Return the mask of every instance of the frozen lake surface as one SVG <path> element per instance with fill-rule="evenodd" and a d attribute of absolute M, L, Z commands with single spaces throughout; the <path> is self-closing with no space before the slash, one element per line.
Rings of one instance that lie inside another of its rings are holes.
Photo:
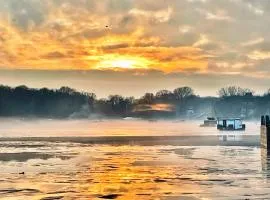
<path fill-rule="evenodd" d="M 229 133 L 222 133 L 213 128 L 200 128 L 198 122 L 159 121 L 155 122 L 141 121 L 122 121 L 118 120 L 110 121 L 93 121 L 79 120 L 65 121 L 37 120 L 33 121 L 2 119 L 0 133 L 0 199 L 11 200 L 31 199 L 35 200 L 70 199 L 114 199 L 131 200 L 135 199 L 150 200 L 181 200 L 236 199 L 270 199 L 270 175 L 267 154 L 259 148 L 258 142 L 259 132 L 259 125 L 255 123 L 248 123 L 248 128 L 246 132 Z"/>

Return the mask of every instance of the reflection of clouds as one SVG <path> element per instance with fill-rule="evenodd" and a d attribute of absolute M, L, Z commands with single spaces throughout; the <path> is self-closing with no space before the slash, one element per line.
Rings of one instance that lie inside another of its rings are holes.
<path fill-rule="evenodd" d="M 269 150 L 268 150 L 265 148 L 261 147 L 261 162 L 262 176 L 266 179 L 266 183 L 270 184 L 270 155 Z"/>
<path fill-rule="evenodd" d="M 15 180 L 15 182 L 4 183 L 0 182 L 0 188 L 11 187 L 20 184 L 25 188 L 34 189 L 42 192 L 32 193 L 33 197 L 46 198 L 45 193 L 64 196 L 71 198 L 98 197 L 114 195 L 121 199 L 135 199 L 139 196 L 142 199 L 151 199 L 173 194 L 179 195 L 186 192 L 195 195 L 199 190 L 199 186 L 186 183 L 189 179 L 180 177 L 185 170 L 188 176 L 194 172 L 194 168 L 188 169 L 188 162 L 184 162 L 169 154 L 159 150 L 164 148 L 162 147 L 120 146 L 85 146 L 75 145 L 69 148 L 69 151 L 78 152 L 82 153 L 77 158 L 60 162 L 54 160 L 50 160 L 42 162 L 39 160 L 33 160 L 27 163 L 32 170 L 37 169 L 35 178 L 32 177 L 32 172 L 27 169 L 21 169 L 26 172 L 24 176 Z M 28 195 L 22 190 L 18 190 L 13 195 Z M 41 165 L 48 168 L 43 173 Z M 141 163 L 141 165 L 133 165 L 136 161 Z M 10 174 L 5 174 L 6 178 L 10 178 Z M 4 167 L 9 167 L 0 163 Z M 174 160 L 173 164 L 169 161 Z M 177 170 L 181 169 L 181 173 Z M 152 163 L 148 165 L 147 162 Z M 168 149 L 166 146 L 164 149 Z M 29 181 L 31 178 L 31 184 Z"/>
<path fill-rule="evenodd" d="M 268 180 L 270 177 L 270 155 L 269 150 L 266 150 L 268 149 L 262 147 L 261 150 L 261 165 L 264 177 L 265 176 Z"/>
<path fill-rule="evenodd" d="M 55 145 L 43 151 L 57 154 L 62 151 L 62 155 L 73 153 L 76 155 L 74 159 L 61 161 L 54 159 L 50 159 L 46 161 L 36 160 L 27 161 L 25 165 L 17 165 L 17 162 L 13 162 L 8 165 L 0 163 L 0 167 L 6 172 L 1 171 L 0 188 L 14 188 L 14 190 L 10 190 L 9 197 L 26 197 L 31 193 L 33 199 L 40 199 L 51 196 L 62 196 L 65 198 L 80 199 L 87 198 L 94 199 L 100 197 L 109 197 L 114 196 L 118 199 L 123 199 L 127 200 L 136 199 L 148 200 L 153 199 L 199 199 L 203 198 L 208 199 L 231 199 L 246 195 L 255 196 L 259 195 L 265 199 L 269 199 L 269 193 L 265 191 L 268 186 L 264 179 L 259 176 L 258 166 L 261 160 L 257 158 L 260 154 L 259 149 L 246 147 L 224 147 L 220 146 L 206 147 L 195 147 L 149 146 L 141 146 L 123 145 L 119 146 L 99 145 L 88 145 L 72 143 L 49 143 Z M 9 174 L 7 169 L 11 169 L 13 164 L 15 174 Z M 17 174 L 17 170 L 26 172 L 24 176 Z M 18 146 L 16 151 L 21 152 L 24 147 Z M 36 150 L 42 151 L 43 147 L 35 146 Z M 256 190 L 249 189 L 256 183 Z M 1 198 L 6 198 L 5 194 L 1 194 Z M 25 145 L 30 144 L 26 142 Z"/>
<path fill-rule="evenodd" d="M 261 156 L 262 170 L 267 172 L 268 170 L 269 172 L 270 166 L 270 162 L 268 161 L 270 161 L 269 157 L 270 159 L 269 151 L 265 148 L 261 148 Z"/>
<path fill-rule="evenodd" d="M 223 134 L 218 136 L 219 140 L 220 141 L 224 142 L 228 142 L 232 141 L 239 142 L 243 140 L 243 135 L 241 134 Z"/>

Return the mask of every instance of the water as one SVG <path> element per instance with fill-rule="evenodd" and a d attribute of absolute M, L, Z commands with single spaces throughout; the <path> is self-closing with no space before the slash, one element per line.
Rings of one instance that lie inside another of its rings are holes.
<path fill-rule="evenodd" d="M 78 136 L 90 137 L 101 136 L 171 136 L 210 135 L 217 135 L 218 133 L 216 129 L 211 127 L 205 127 L 203 128 L 199 126 L 203 121 L 198 121 L 186 122 L 174 120 L 162 121 L 132 120 L 60 120 L 40 120 L 18 119 L 0 119 L 0 137 L 48 137 L 59 136 L 63 137 Z M 260 122 L 247 122 L 247 129 L 244 135 L 258 135 Z"/>
<path fill-rule="evenodd" d="M 156 122 L 136 121 L 54 121 L 42 120 L 29 122 L 24 120 L 3 120 L 0 132 L 1 136 L 0 149 L 0 199 L 24 199 L 44 200 L 59 199 L 114 199 L 131 200 L 135 199 L 150 200 L 154 199 L 158 200 L 237 199 L 270 199 L 270 189 L 269 168 L 266 152 L 262 151 L 254 140 L 258 135 L 259 128 L 257 124 L 250 123 L 246 132 L 228 133 L 226 141 L 215 128 L 198 128 L 199 122 L 180 122 L 160 121 Z M 217 139 L 203 145 L 193 145 L 196 138 L 208 140 L 209 137 Z M 241 142 L 245 136 L 249 137 L 250 143 Z M 169 137 L 173 136 L 171 140 L 165 141 L 162 136 Z M 145 136 L 154 142 L 144 142 Z M 123 142 L 121 138 L 131 138 Z M 103 140 L 98 142 L 101 135 Z M 143 136 L 138 138 L 129 136 Z M 78 138 L 72 136 L 83 136 Z"/>

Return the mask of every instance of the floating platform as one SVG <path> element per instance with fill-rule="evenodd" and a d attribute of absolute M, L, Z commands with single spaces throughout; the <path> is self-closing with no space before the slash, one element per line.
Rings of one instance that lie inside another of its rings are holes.
<path fill-rule="evenodd" d="M 239 118 L 228 118 L 226 119 L 218 119 L 217 124 L 217 129 L 223 131 L 245 131 L 246 127 L 245 123 L 244 125 L 241 119 Z"/>

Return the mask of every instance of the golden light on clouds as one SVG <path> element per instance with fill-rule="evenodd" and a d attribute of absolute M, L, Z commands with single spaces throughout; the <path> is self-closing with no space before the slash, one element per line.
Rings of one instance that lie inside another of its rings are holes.
<path fill-rule="evenodd" d="M 149 20 L 155 20 L 155 24 L 164 24 L 169 21 L 174 9 L 169 7 L 156 11 L 148 12 L 144 10 L 136 9 L 131 9 L 126 17 L 123 13 L 107 13 L 101 9 L 101 13 L 88 10 L 82 6 L 71 3 L 55 4 L 50 1 L 41 5 L 47 8 L 41 22 L 35 22 L 29 10 L 24 9 L 12 19 L 10 11 L 0 17 L 0 46 L 2 50 L 0 54 L 0 67 L 20 69 L 36 69 L 57 70 L 76 69 L 89 70 L 93 69 L 98 70 L 128 70 L 132 69 L 157 70 L 167 72 L 188 71 L 192 69 L 203 70 L 207 67 L 207 56 L 198 47 L 188 46 L 172 46 L 167 44 L 167 38 L 151 33 L 151 28 L 146 26 Z M 87 1 L 80 1 L 83 5 Z M 8 24 L 7 18 L 11 18 Z"/>
<path fill-rule="evenodd" d="M 109 55 L 105 56 L 104 55 L 103 61 L 102 61 L 93 69 L 110 69 L 117 70 L 134 69 L 148 69 L 148 67 L 151 62 L 145 58 L 124 56 L 118 56 Z"/>
<path fill-rule="evenodd" d="M 104 81 L 103 89 L 107 87 L 108 77 L 113 82 L 119 81 L 122 89 L 122 79 L 128 79 L 126 88 L 134 87 L 134 85 L 143 84 L 139 87 L 145 89 L 146 84 L 150 91 L 164 87 L 173 88 L 183 85 L 188 85 L 200 88 L 204 86 L 207 87 L 203 92 L 208 93 L 208 87 L 222 87 L 224 82 L 229 86 L 231 82 L 240 81 L 238 76 L 242 76 L 242 82 L 244 86 L 253 78 L 256 84 L 268 86 L 270 74 L 270 41 L 269 37 L 270 29 L 265 22 L 269 21 L 270 14 L 268 1 L 263 0 L 249 1 L 233 1 L 221 0 L 217 1 L 201 0 L 172 0 L 168 1 L 160 0 L 0 0 L 0 74 L 2 82 L 16 85 L 24 83 L 29 85 L 33 83 L 28 77 L 19 81 L 15 78 L 6 78 L 4 71 L 22 71 L 17 69 L 32 69 L 30 70 L 21 70 L 41 74 L 47 83 L 52 81 L 44 78 L 43 74 L 65 74 L 63 71 L 73 74 L 87 74 L 90 78 L 85 78 L 86 83 L 95 80 Z M 73 85 L 79 84 L 78 88 L 88 89 L 87 84 L 77 81 L 81 76 L 77 78 L 72 78 L 67 82 L 59 85 L 68 85 L 74 80 Z M 117 90 L 113 91 L 110 87 L 110 93 L 122 93 Z M 137 91 L 136 95 L 141 95 L 139 88 L 131 92 Z M 104 90 L 101 95 L 106 96 L 109 92 Z M 138 81 L 139 78 L 145 78 L 146 82 Z M 121 74 L 130 74 L 130 77 L 125 76 Z M 102 89 L 98 88 L 95 92 L 97 93 Z M 40 87 L 42 81 L 37 81 Z M 1 70 L 3 69 L 14 69 L 16 70 Z M 212 94 L 216 94 L 216 88 Z"/>
<path fill-rule="evenodd" d="M 268 43 L 263 35 L 257 34 L 235 37 L 240 34 L 234 32 L 237 28 L 237 16 L 229 16 L 229 10 L 219 9 L 215 11 L 206 9 L 209 1 L 177 1 L 169 3 L 160 0 L 144 2 L 124 0 L 120 2 L 113 0 L 102 0 L 98 1 L 90 0 L 61 0 L 57 1 L 51 0 L 43 1 L 27 0 L 23 1 L 14 0 L 0 2 L 0 68 L 55 70 L 132 70 L 155 70 L 167 73 L 181 72 L 204 73 L 221 73 L 220 68 L 224 72 L 242 73 L 245 68 L 251 69 L 249 64 L 260 65 L 259 61 L 269 59 Z M 249 5 L 240 5 L 245 7 L 250 14 L 258 13 Z M 238 63 L 246 63 L 239 68 L 233 67 Z M 193 10 L 182 10 L 179 8 L 189 8 Z M 218 63 L 224 63 L 221 67 Z M 242 21 L 241 25 L 245 25 Z"/>

